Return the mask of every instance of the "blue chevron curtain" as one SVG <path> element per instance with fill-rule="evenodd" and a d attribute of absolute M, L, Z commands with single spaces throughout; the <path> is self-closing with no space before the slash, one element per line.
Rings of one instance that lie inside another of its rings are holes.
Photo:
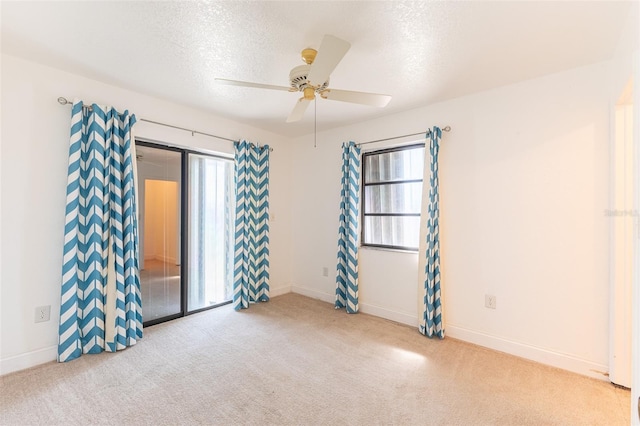
<path fill-rule="evenodd" d="M 236 310 L 249 308 L 250 303 L 269 300 L 269 157 L 270 149 L 268 145 L 256 146 L 246 141 L 234 142 L 235 152 L 236 212 L 235 227 L 234 275 L 233 288 L 233 303 Z"/>
<path fill-rule="evenodd" d="M 358 302 L 358 220 L 360 169 L 361 164 L 360 149 L 353 141 L 342 145 L 342 161 L 343 159 L 338 242 L 335 309 L 346 308 L 346 313 L 357 313 L 359 309 Z"/>
<path fill-rule="evenodd" d="M 442 315 L 440 281 L 439 225 L 439 197 L 438 164 L 439 145 L 442 134 L 441 129 L 434 126 L 430 133 L 429 151 L 430 155 L 429 182 L 429 194 L 426 223 L 427 223 L 426 260 L 424 287 L 424 307 L 422 320 L 419 327 L 420 333 L 430 337 L 444 338 L 444 330 L 442 322 Z"/>
<path fill-rule="evenodd" d="M 131 132 L 137 118 L 126 111 L 120 114 L 113 108 L 94 104 L 87 109 L 81 101 L 75 100 L 72 109 L 64 239 L 61 302 L 58 349 L 58 362 L 73 360 L 85 353 L 113 352 L 135 344 L 142 336 L 142 319 L 138 259 L 138 237 L 135 189 L 135 147 Z"/>

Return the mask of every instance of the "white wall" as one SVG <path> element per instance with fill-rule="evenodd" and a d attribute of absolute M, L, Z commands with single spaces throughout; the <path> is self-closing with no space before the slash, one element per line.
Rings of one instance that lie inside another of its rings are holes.
<path fill-rule="evenodd" d="M 155 163 L 148 159 L 137 162 L 137 176 L 138 180 L 137 189 L 137 195 L 140 201 L 138 204 L 139 224 L 140 237 L 139 242 L 140 269 L 144 269 L 145 259 L 155 259 L 159 255 L 165 256 L 155 245 L 155 232 L 148 233 L 146 228 L 147 224 L 146 216 L 147 210 L 146 201 L 146 186 L 147 180 L 168 181 L 177 182 L 178 190 L 175 206 L 177 209 L 177 215 L 178 223 L 181 223 L 181 211 L 180 207 L 181 191 L 181 155 L 177 152 L 169 152 L 167 162 L 162 165 Z M 177 231 L 173 236 L 176 254 L 170 257 L 179 264 L 181 235 Z M 160 227 L 164 230 L 164 224 L 159 221 L 153 224 Z M 138 150 L 136 155 L 140 155 L 140 150 Z M 148 241 L 153 243 L 147 244 Z M 155 229 L 153 225 L 151 229 Z"/>
<path fill-rule="evenodd" d="M 0 231 L 2 235 L 1 284 L 0 374 L 6 373 L 55 359 L 58 321 L 70 111 L 69 106 L 60 106 L 56 100 L 58 96 L 77 97 L 87 101 L 113 105 L 120 110 L 128 109 L 140 117 L 215 134 L 234 139 L 241 138 L 275 147 L 271 159 L 270 207 L 277 220 L 271 224 L 271 279 L 272 295 L 288 291 L 291 282 L 290 259 L 291 254 L 289 194 L 290 190 L 290 155 L 287 147 L 290 141 L 277 135 L 208 114 L 203 112 L 2 54 L 2 114 L 1 201 L 3 206 Z M 171 144 L 227 153 L 233 153 L 232 143 L 142 122 L 135 125 L 135 135 Z M 34 307 L 51 304 L 51 321 L 34 324 Z"/>
<path fill-rule="evenodd" d="M 145 208 L 144 224 L 140 220 L 140 240 L 144 241 L 145 251 L 140 250 L 141 258 L 147 260 L 159 260 L 176 265 L 180 265 L 178 246 L 179 248 L 180 220 L 178 213 L 180 209 L 180 194 L 178 182 L 166 180 L 144 180 L 144 198 L 142 198 L 142 191 L 139 191 L 141 203 L 144 202 Z M 145 266 L 140 266 L 142 270 Z"/>
<path fill-rule="evenodd" d="M 608 97 L 606 88 L 607 64 L 596 64 L 346 127 L 319 133 L 317 149 L 310 138 L 294 139 L 293 234 L 293 291 L 333 301 L 340 173 L 340 143 L 347 140 L 360 142 L 422 131 L 433 125 L 451 125 L 453 132 L 444 134 L 440 155 L 441 245 L 444 312 L 447 335 L 603 379 L 608 363 L 608 225 L 603 213 L 608 205 L 608 148 L 609 126 Z M 362 310 L 416 326 L 418 315 L 418 271 L 424 271 L 424 261 L 415 254 L 360 249 L 360 301 Z M 497 296 L 497 309 L 491 311 L 483 306 L 486 292 Z M 330 266 L 330 278 L 321 277 L 321 266 Z"/>

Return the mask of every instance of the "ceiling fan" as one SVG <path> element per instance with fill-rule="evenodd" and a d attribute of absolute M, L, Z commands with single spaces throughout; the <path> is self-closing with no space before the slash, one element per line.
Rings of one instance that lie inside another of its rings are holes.
<path fill-rule="evenodd" d="M 316 98 L 316 94 L 325 99 L 382 107 L 386 106 L 391 99 L 390 95 L 342 90 L 329 88 L 329 76 L 350 48 L 350 43 L 328 34 L 323 37 L 319 50 L 308 48 L 302 50 L 301 55 L 305 65 L 298 66 L 292 69 L 289 76 L 290 86 L 288 87 L 217 78 L 215 79 L 219 84 L 223 84 L 303 93 L 303 97 L 299 99 L 286 121 L 291 122 L 299 121 L 303 116 L 310 102 Z"/>

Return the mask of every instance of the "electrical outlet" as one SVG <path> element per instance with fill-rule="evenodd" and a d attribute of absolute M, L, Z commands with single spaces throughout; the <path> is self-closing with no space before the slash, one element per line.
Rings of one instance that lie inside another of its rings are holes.
<path fill-rule="evenodd" d="M 328 277 L 328 267 L 322 267 L 322 276 L 324 277 Z"/>
<path fill-rule="evenodd" d="M 494 295 L 485 294 L 485 307 L 488 308 L 492 309 L 496 309 L 496 296 Z"/>
<path fill-rule="evenodd" d="M 51 308 L 50 304 L 45 306 L 35 307 L 35 321 L 36 323 L 49 321 L 50 319 L 50 312 Z"/>

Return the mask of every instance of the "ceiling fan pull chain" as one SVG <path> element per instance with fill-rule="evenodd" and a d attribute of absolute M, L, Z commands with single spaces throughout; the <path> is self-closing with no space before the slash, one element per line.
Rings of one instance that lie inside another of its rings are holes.
<path fill-rule="evenodd" d="M 317 98 L 314 98 L 314 148 L 317 148 Z"/>

